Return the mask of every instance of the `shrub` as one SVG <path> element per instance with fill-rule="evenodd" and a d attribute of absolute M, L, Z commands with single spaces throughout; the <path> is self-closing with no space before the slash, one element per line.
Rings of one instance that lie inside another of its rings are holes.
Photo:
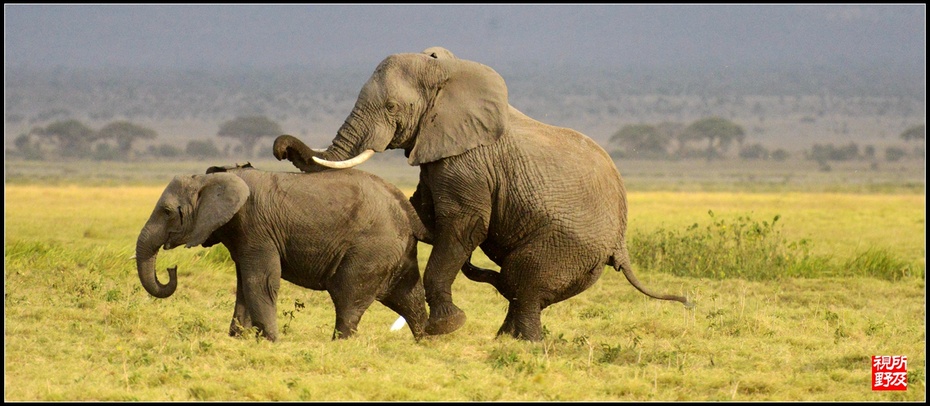
<path fill-rule="evenodd" d="M 837 147 L 832 144 L 814 144 L 807 155 L 808 159 L 820 162 L 829 161 L 845 161 L 858 159 L 860 156 L 859 146 L 851 141 L 850 143 L 844 146 Z"/>
<path fill-rule="evenodd" d="M 757 143 L 752 144 L 744 146 L 740 149 L 739 153 L 739 157 L 746 160 L 766 160 L 770 158 L 770 152 L 765 147 Z"/>
<path fill-rule="evenodd" d="M 775 215 L 771 222 L 754 220 L 746 216 L 739 216 L 735 220 L 717 219 L 712 211 L 707 211 L 713 222 L 703 227 L 695 223 L 682 232 L 661 228 L 654 232 L 631 240 L 629 245 L 632 258 L 642 267 L 675 275 L 716 279 L 741 278 L 749 280 L 768 280 L 786 277 L 802 277 L 806 278 L 840 276 L 868 276 L 892 281 L 907 277 L 924 277 L 924 269 L 892 256 L 887 250 L 873 248 L 849 260 L 832 262 L 829 258 L 811 255 L 811 240 L 787 241 L 777 226 L 780 215 Z"/>
<path fill-rule="evenodd" d="M 775 227 L 781 216 L 776 215 L 771 222 L 752 220 L 748 217 L 740 216 L 734 222 L 715 218 L 713 211 L 707 211 L 713 223 L 702 227 L 695 223 L 682 232 L 660 229 L 650 235 L 631 241 L 631 255 L 644 267 L 683 276 L 693 276 L 717 279 L 729 278 L 772 279 L 777 276 L 771 273 L 780 273 L 791 265 L 797 258 Z M 806 256 L 806 241 L 790 246 L 805 251 L 800 257 Z"/>
<path fill-rule="evenodd" d="M 188 141 L 185 151 L 187 155 L 199 158 L 211 158 L 220 156 L 221 154 L 220 150 L 215 145 L 212 140 L 200 141 L 196 140 Z"/>
<path fill-rule="evenodd" d="M 877 248 L 870 248 L 865 252 L 847 261 L 844 267 L 858 274 L 873 276 L 888 280 L 894 281 L 913 276 L 918 276 L 923 278 L 923 274 L 920 270 L 901 260 L 895 257 L 885 249 Z"/>
<path fill-rule="evenodd" d="M 781 162 L 786 160 L 790 155 L 786 150 L 780 148 L 778 149 L 777 149 L 771 153 L 771 157 L 773 160 Z"/>
<path fill-rule="evenodd" d="M 94 150 L 92 155 L 92 159 L 99 161 L 113 161 L 121 159 L 122 155 L 118 149 L 106 143 L 99 143 L 95 145 Z"/>
<path fill-rule="evenodd" d="M 44 154 L 38 142 L 32 140 L 28 134 L 22 134 L 15 139 L 14 144 L 18 150 L 26 160 L 44 160 Z"/>
<path fill-rule="evenodd" d="M 886 161 L 891 162 L 896 162 L 905 157 L 906 153 L 904 149 L 896 147 L 887 147 L 885 151 L 885 157 Z"/>
<path fill-rule="evenodd" d="M 169 144 L 164 143 L 162 144 L 149 146 L 148 151 L 149 155 L 160 157 L 166 157 L 171 158 L 180 156 L 182 153 L 181 149 L 178 148 Z"/>

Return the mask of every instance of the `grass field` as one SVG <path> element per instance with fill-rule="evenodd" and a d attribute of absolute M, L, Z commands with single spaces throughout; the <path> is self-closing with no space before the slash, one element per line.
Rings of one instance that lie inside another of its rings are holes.
<path fill-rule="evenodd" d="M 453 287 L 456 301 L 470 319 L 454 334 L 414 342 L 409 330 L 388 331 L 397 315 L 376 302 L 364 316 L 356 338 L 331 342 L 335 315 L 328 295 L 283 283 L 278 300 L 279 327 L 284 332 L 277 343 L 226 335 L 235 299 L 235 269 L 223 247 L 164 250 L 158 258 L 159 278 L 165 280 L 164 267 L 179 265 L 179 290 L 169 299 L 154 299 L 141 288 L 132 259 L 135 240 L 171 173 L 202 173 L 202 163 L 181 163 L 125 178 L 92 175 L 109 171 L 69 163 L 36 175 L 37 169 L 7 166 L 7 172 L 32 174 L 14 177 L 5 187 L 5 401 L 110 400 L 307 400 L 544 401 L 548 400 L 693 401 L 769 400 L 778 401 L 926 401 L 925 194 L 921 185 L 857 186 L 838 181 L 836 189 L 823 179 L 795 187 L 745 191 L 737 184 L 698 190 L 672 186 L 678 181 L 645 184 L 645 176 L 629 175 L 630 239 L 634 244 L 661 229 L 684 231 L 691 225 L 745 217 L 767 222 L 777 215 L 781 234 L 786 241 L 808 240 L 811 253 L 831 263 L 845 264 L 876 247 L 911 273 L 894 281 L 853 271 L 830 276 L 784 277 L 773 267 L 771 279 L 682 277 L 634 263 L 641 282 L 656 290 L 688 294 L 698 305 L 692 310 L 644 297 L 617 272 L 607 271 L 592 288 L 543 312 L 546 339 L 536 344 L 494 336 L 506 312 L 506 301 L 489 286 L 459 278 Z M 873 392 L 870 387 L 871 355 L 907 355 L 909 388 L 902 392 Z M 409 192 L 417 179 L 402 171 L 394 181 Z M 71 169 L 87 176 L 80 183 L 65 175 Z M 431 247 L 420 244 L 421 270 Z M 477 265 L 492 265 L 483 255 L 476 255 Z"/>

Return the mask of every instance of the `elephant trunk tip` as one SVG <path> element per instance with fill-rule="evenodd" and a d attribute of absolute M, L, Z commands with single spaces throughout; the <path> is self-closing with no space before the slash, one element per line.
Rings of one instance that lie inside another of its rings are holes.
<path fill-rule="evenodd" d="M 177 265 L 167 268 L 167 271 L 169 275 L 169 280 L 167 284 L 161 284 L 154 272 L 153 273 L 151 283 L 143 283 L 143 286 L 149 294 L 157 298 L 165 298 L 169 297 L 175 293 L 178 284 L 177 271 Z"/>
<path fill-rule="evenodd" d="M 167 268 L 169 276 L 169 280 L 167 284 L 163 286 L 159 281 L 158 283 L 157 276 L 155 281 L 158 286 L 159 294 L 154 296 L 161 298 L 166 298 L 171 296 L 176 290 L 178 281 L 177 274 L 177 265 Z"/>

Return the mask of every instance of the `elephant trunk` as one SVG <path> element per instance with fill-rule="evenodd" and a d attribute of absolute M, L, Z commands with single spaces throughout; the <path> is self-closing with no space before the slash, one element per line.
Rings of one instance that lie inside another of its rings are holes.
<path fill-rule="evenodd" d="M 314 156 L 313 160 L 317 163 L 324 166 L 337 169 L 351 168 L 364 162 L 374 155 L 375 149 L 368 147 L 361 147 L 362 134 L 370 132 L 360 128 L 358 124 L 366 122 L 359 118 L 354 110 L 340 128 L 331 146 L 330 146 L 318 156 Z"/>
<path fill-rule="evenodd" d="M 141 284 L 148 293 L 157 298 L 166 298 L 170 296 L 175 292 L 177 285 L 177 279 L 176 266 L 168 268 L 169 277 L 169 281 L 167 285 L 162 284 L 158 281 L 155 269 L 155 265 L 158 249 L 166 242 L 165 233 L 159 229 L 153 232 L 153 226 L 147 224 L 140 235 L 137 241 L 136 252 L 137 269 Z"/>

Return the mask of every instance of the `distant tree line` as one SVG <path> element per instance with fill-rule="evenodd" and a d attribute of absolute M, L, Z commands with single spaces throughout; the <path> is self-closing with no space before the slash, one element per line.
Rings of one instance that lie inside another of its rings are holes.
<path fill-rule="evenodd" d="M 34 127 L 26 133 L 19 135 L 14 141 L 15 151 L 10 151 L 28 160 L 40 160 L 62 158 L 78 158 L 98 160 L 129 160 L 136 157 L 147 156 L 167 158 L 206 158 L 228 156 L 230 152 L 228 146 L 222 152 L 212 140 L 189 140 L 183 148 L 170 143 L 151 145 L 144 151 L 137 151 L 134 147 L 141 140 L 155 140 L 158 136 L 157 132 L 144 126 L 127 121 L 113 121 L 96 131 L 77 119 L 64 119 L 42 126 Z M 254 157 L 256 143 L 262 138 L 275 137 L 283 133 L 279 124 L 264 116 L 240 116 L 221 124 L 216 136 L 235 139 L 239 145 L 232 151 L 246 158 Z"/>
<path fill-rule="evenodd" d="M 656 125 L 648 124 L 632 124 L 623 126 L 610 137 L 610 144 L 615 147 L 610 153 L 613 158 L 631 158 L 663 160 L 667 159 L 702 158 L 709 161 L 725 157 L 733 144 L 738 145 L 738 157 L 745 160 L 768 160 L 785 161 L 790 155 L 786 150 L 779 148 L 771 151 L 759 143 L 744 145 L 745 132 L 741 126 L 729 120 L 718 117 L 707 117 L 695 121 L 687 126 L 680 123 L 663 122 Z M 879 158 L 874 146 L 868 145 L 861 150 L 856 143 L 837 147 L 832 144 L 814 144 L 810 150 L 805 152 L 805 157 L 810 160 L 815 160 L 824 168 L 828 166 L 825 162 L 861 159 L 875 160 Z M 890 146 L 886 147 L 884 154 L 885 161 L 894 162 L 909 156 L 925 160 L 925 124 L 911 126 L 898 136 L 906 142 L 916 144 L 910 154 L 904 147 Z"/>
<path fill-rule="evenodd" d="M 925 124 L 921 124 L 910 127 L 901 133 L 898 137 L 906 142 L 915 144 L 909 153 L 905 147 L 897 146 L 886 146 L 883 156 L 881 158 L 873 145 L 866 145 L 860 149 L 859 145 L 853 142 L 844 145 L 836 146 L 832 144 L 814 144 L 805 154 L 806 158 L 817 162 L 823 171 L 831 170 L 829 161 L 838 161 L 865 160 L 872 161 L 874 166 L 882 158 L 887 162 L 896 162 L 909 156 L 920 159 L 925 159 Z"/>
<path fill-rule="evenodd" d="M 768 159 L 774 155 L 758 143 L 744 147 L 745 132 L 742 126 L 724 118 L 713 116 L 697 120 L 687 125 L 673 122 L 663 122 L 656 125 L 648 124 L 633 124 L 624 126 L 610 137 L 611 144 L 617 146 L 610 155 L 618 158 L 625 157 L 645 159 L 667 159 L 702 158 L 709 161 L 724 158 L 733 145 L 740 146 L 739 157 L 750 159 Z M 773 154 L 777 157 L 783 156 L 783 151 Z"/>

